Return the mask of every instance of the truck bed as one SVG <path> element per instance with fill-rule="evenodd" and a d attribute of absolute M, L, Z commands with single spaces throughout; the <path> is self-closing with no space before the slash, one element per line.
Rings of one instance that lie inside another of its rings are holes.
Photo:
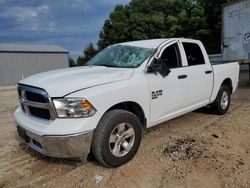
<path fill-rule="evenodd" d="M 235 61 L 216 61 L 211 63 L 213 69 L 214 79 L 214 85 L 212 94 L 210 100 L 213 101 L 216 97 L 220 87 L 222 83 L 225 79 L 230 79 L 232 82 L 232 92 L 233 92 L 237 89 L 238 83 L 239 77 L 238 79 L 239 68 L 239 64 Z"/>
<path fill-rule="evenodd" d="M 216 65 L 225 64 L 232 63 L 236 63 L 236 61 L 224 60 L 226 61 L 210 61 L 211 65 Z"/>

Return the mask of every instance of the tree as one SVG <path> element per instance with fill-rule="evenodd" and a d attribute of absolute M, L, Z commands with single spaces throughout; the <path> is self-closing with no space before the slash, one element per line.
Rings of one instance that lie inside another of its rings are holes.
<path fill-rule="evenodd" d="M 128 18 L 129 14 L 128 10 L 128 6 L 118 5 L 117 5 L 112 13 L 110 14 L 110 18 L 105 21 L 104 23 L 103 30 L 100 32 L 98 45 L 99 49 L 102 49 L 115 42 L 117 43 L 120 42 L 126 41 L 130 39 L 129 33 L 128 28 L 129 30 L 129 22 Z"/>
<path fill-rule="evenodd" d="M 84 54 L 83 56 L 79 56 L 77 60 L 77 66 L 82 66 L 86 64 L 98 51 L 94 48 L 93 43 L 89 43 L 87 47 L 84 49 L 83 54 Z"/>
<path fill-rule="evenodd" d="M 109 17 L 104 23 L 102 30 L 99 35 L 98 50 L 94 49 L 92 42 L 84 50 L 84 56 L 79 59 L 80 64 L 83 65 L 100 50 L 112 44 L 128 41 L 156 38 L 185 37 L 198 39 L 202 41 L 207 49 L 208 53 L 220 53 L 221 49 L 221 37 L 222 9 L 221 5 L 230 1 L 231 0 L 216 0 L 218 1 L 210 0 L 133 0 L 127 5 L 117 5 Z"/>
<path fill-rule="evenodd" d="M 94 48 L 93 43 L 89 43 L 88 45 L 84 50 L 84 60 L 86 64 L 95 54 L 96 56 L 96 54 L 98 51 Z"/>
<path fill-rule="evenodd" d="M 110 15 L 109 19 L 105 21 L 103 28 L 99 36 L 98 46 L 100 50 L 111 44 L 126 41 L 147 39 L 154 38 L 182 37 L 201 38 L 206 38 L 209 32 L 206 26 L 206 18 L 204 9 L 201 3 L 191 0 L 132 0 L 129 5 L 121 6 L 123 5 L 118 5 Z"/>
<path fill-rule="evenodd" d="M 71 58 L 69 58 L 69 65 L 70 67 L 74 67 L 77 66 L 73 59 Z"/>
<path fill-rule="evenodd" d="M 205 11 L 206 19 L 207 26 L 210 32 L 210 34 L 206 41 L 207 47 L 211 53 L 216 53 L 221 51 L 221 38 L 222 18 L 222 5 L 231 1 L 233 0 L 215 0 L 217 1 L 211 0 L 198 0 L 198 1 L 203 7 Z"/>
<path fill-rule="evenodd" d="M 111 44 L 128 41 L 155 38 L 182 37 L 196 38 L 202 41 L 205 45 L 209 53 L 216 53 L 220 52 L 221 36 L 221 22 L 222 4 L 230 1 L 228 0 L 216 0 L 218 1 L 210 0 L 133 0 L 127 5 L 117 5 L 113 12 L 111 13 L 109 18 L 105 22 L 102 30 L 99 36 L 98 48 L 102 49 Z"/>
<path fill-rule="evenodd" d="M 84 62 L 84 58 L 81 56 L 78 57 L 76 62 L 77 66 L 82 66 L 87 62 Z"/>

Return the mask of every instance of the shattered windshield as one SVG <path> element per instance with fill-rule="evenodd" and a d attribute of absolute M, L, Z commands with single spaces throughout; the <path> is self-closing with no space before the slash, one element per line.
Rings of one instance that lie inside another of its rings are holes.
<path fill-rule="evenodd" d="M 143 61 L 153 55 L 154 51 L 154 49 L 138 47 L 133 46 L 121 45 L 115 45 L 107 48 L 101 51 L 88 62 L 87 65 L 98 66 L 116 67 L 121 68 L 135 68 L 139 66 L 143 63 Z"/>

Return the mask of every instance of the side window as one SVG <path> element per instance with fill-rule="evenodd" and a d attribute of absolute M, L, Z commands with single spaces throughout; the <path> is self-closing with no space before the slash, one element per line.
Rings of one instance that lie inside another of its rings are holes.
<path fill-rule="evenodd" d="M 180 55 L 179 48 L 177 44 L 174 44 L 166 48 L 163 52 L 161 56 L 161 60 L 163 60 L 169 68 L 174 68 L 181 67 L 181 60 Z"/>
<path fill-rule="evenodd" d="M 204 59 L 203 54 L 198 44 L 194 43 L 188 43 L 184 42 L 182 43 L 187 57 L 188 65 L 191 66 L 196 65 L 205 64 L 205 60 Z"/>

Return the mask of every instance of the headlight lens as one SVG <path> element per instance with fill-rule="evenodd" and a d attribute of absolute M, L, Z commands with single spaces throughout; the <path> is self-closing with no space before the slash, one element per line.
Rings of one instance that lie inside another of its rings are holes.
<path fill-rule="evenodd" d="M 64 98 L 60 99 L 54 99 L 53 102 L 57 112 L 58 117 L 63 118 L 67 117 L 72 118 L 89 117 L 94 115 L 96 111 L 96 110 L 86 99 L 78 98 Z"/>

